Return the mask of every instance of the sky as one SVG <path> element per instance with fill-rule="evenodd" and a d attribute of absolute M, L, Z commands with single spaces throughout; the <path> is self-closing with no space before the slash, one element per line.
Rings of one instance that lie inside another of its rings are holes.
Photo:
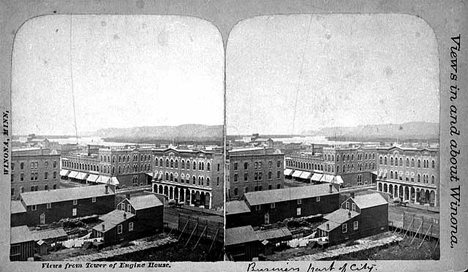
<path fill-rule="evenodd" d="M 15 37 L 12 65 L 12 126 L 14 135 L 36 134 L 57 135 L 80 135 L 103 128 L 194 124 L 223 125 L 224 95 L 224 51 L 222 38 L 215 26 L 208 22 L 197 18 L 175 16 L 111 15 L 51 15 L 31 19 L 22 26 Z"/>
<path fill-rule="evenodd" d="M 325 127 L 366 125 L 391 123 L 395 124 L 416 121 L 439 122 L 439 75 L 437 43 L 434 32 L 426 22 L 414 16 L 395 14 L 356 15 L 350 14 L 333 14 L 329 15 L 277 15 L 256 17 L 242 21 L 236 25 L 229 35 L 226 52 L 226 125 L 228 134 L 241 135 L 254 133 L 267 134 L 297 134 L 307 130 L 315 130 Z"/>

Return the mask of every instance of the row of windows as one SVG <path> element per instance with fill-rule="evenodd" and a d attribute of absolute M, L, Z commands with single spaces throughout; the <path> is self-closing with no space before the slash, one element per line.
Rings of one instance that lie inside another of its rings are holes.
<path fill-rule="evenodd" d="M 30 173 L 30 179 L 31 181 L 35 181 L 38 180 L 38 174 L 37 172 L 34 172 Z M 24 181 L 25 177 L 25 175 L 24 173 L 20 173 L 20 181 Z M 49 177 L 49 173 L 48 172 L 44 172 L 44 178 L 46 181 Z M 56 179 L 57 177 L 57 172 L 54 171 L 53 174 L 53 179 Z M 14 174 L 11 174 L 11 182 L 14 182 L 15 176 Z"/>
<path fill-rule="evenodd" d="M 33 186 L 31 186 L 30 191 L 37 191 L 39 190 L 39 186 L 37 185 Z M 19 193 L 24 193 L 25 190 L 23 186 L 19 187 Z M 15 193 L 15 189 L 13 188 L 11 188 L 11 195 L 14 195 Z M 45 185 L 44 188 L 44 190 L 49 190 L 49 186 L 47 185 Z M 54 191 L 56 188 L 57 190 L 57 186 L 55 183 L 53 186 Z"/>
<path fill-rule="evenodd" d="M 176 160 L 170 159 L 172 160 L 166 159 L 165 162 L 165 167 L 175 168 L 179 168 L 179 162 L 176 158 Z M 205 162 L 200 162 L 193 161 L 192 168 L 193 170 L 197 170 L 197 169 L 201 171 L 205 170 Z M 191 164 L 190 160 L 185 161 L 181 159 L 180 164 L 180 168 L 183 169 L 191 169 Z M 159 164 L 157 158 L 155 161 L 155 166 L 159 166 L 163 167 L 164 166 L 163 161 L 163 159 L 159 159 Z M 211 171 L 211 163 L 207 161 L 206 165 L 206 169 L 207 171 Z M 220 166 L 218 163 L 217 170 L 220 171 Z"/>
<path fill-rule="evenodd" d="M 403 158 L 396 158 L 390 157 L 390 165 L 393 166 L 403 166 Z M 415 159 L 411 157 L 411 162 L 409 158 L 406 158 L 405 163 L 406 161 L 406 167 L 415 167 Z M 380 164 L 387 165 L 388 161 L 386 156 L 380 156 L 379 160 Z M 422 159 L 423 164 L 423 168 L 430 168 L 430 160 L 426 159 Z M 421 159 L 417 159 L 417 167 L 421 169 Z M 434 170 L 435 168 L 435 160 L 431 160 L 431 166 Z"/>
<path fill-rule="evenodd" d="M 375 159 L 375 153 L 367 153 L 361 154 L 363 153 L 358 153 L 356 157 L 357 157 L 357 160 L 362 160 Z M 342 161 L 354 161 L 354 154 L 343 154 L 342 157 Z M 333 155 L 330 156 L 328 153 L 326 156 L 325 154 L 325 160 L 332 161 L 334 161 Z M 339 162 L 340 160 L 340 155 L 336 155 L 336 161 Z"/>
<path fill-rule="evenodd" d="M 38 169 L 38 166 L 39 162 L 37 161 L 33 162 L 30 162 L 30 168 L 33 169 Z M 20 162 L 20 170 L 23 170 L 25 168 L 25 164 L 24 162 Z M 45 168 L 49 167 L 49 161 L 44 161 L 44 166 Z M 52 164 L 53 164 L 53 168 L 56 168 L 57 166 L 57 161 L 53 161 Z M 14 170 L 15 168 L 15 164 L 13 161 L 11 164 L 11 169 Z"/>
<path fill-rule="evenodd" d="M 254 210 L 259 211 L 261 210 L 261 205 L 255 205 L 254 208 Z M 276 203 L 270 203 L 270 209 L 275 209 L 276 207 Z M 296 202 L 297 205 L 302 205 L 302 199 L 297 199 Z M 318 197 L 315 197 L 315 201 L 318 202 L 320 202 L 321 201 L 320 196 L 316 196 Z M 246 193 L 245 189 L 244 192 L 245 193 Z M 247 189 L 247 187 L 244 188 Z"/>
<path fill-rule="evenodd" d="M 262 180 L 263 178 L 263 172 L 258 172 L 254 173 L 254 180 Z M 243 179 L 244 181 L 248 181 L 249 177 L 249 175 L 248 173 L 244 173 L 243 175 Z M 270 181 L 272 179 L 272 175 L 273 175 L 271 171 L 269 173 L 268 171 L 267 177 Z M 276 178 L 279 179 L 281 178 L 281 171 L 277 171 L 276 174 Z M 234 182 L 237 182 L 239 178 L 237 173 L 235 173 L 234 176 Z"/>
<path fill-rule="evenodd" d="M 180 182 L 190 184 L 191 180 L 193 185 L 197 184 L 203 186 L 210 186 L 210 178 L 208 177 L 205 178 L 204 176 L 198 176 L 198 178 L 195 176 L 190 177 L 190 175 L 186 174 L 188 175 L 181 174 L 180 178 Z M 175 174 L 166 172 L 164 176 L 166 181 L 168 181 L 179 182 L 177 173 Z M 219 186 L 220 180 L 219 176 L 217 179 L 216 186 Z"/>
<path fill-rule="evenodd" d="M 286 160 L 286 166 L 287 166 L 304 169 L 313 170 L 317 170 L 324 171 L 324 167 L 322 164 L 310 163 L 301 162 L 290 160 Z"/>
<path fill-rule="evenodd" d="M 117 160 L 120 164 L 120 162 L 130 162 L 130 155 L 127 154 L 127 155 L 112 156 L 112 163 L 115 163 Z M 150 161 L 151 159 L 151 155 L 147 154 L 143 154 L 137 155 L 139 154 L 133 154 L 133 161 Z M 107 162 L 111 162 L 110 157 L 110 155 L 101 155 L 100 157 L 100 161 Z"/>
<path fill-rule="evenodd" d="M 263 166 L 261 161 L 258 161 L 253 163 L 254 169 L 262 169 Z M 248 170 L 249 166 L 249 164 L 248 162 L 244 162 L 243 164 L 243 168 L 244 170 Z M 239 166 L 239 164 L 238 162 L 234 162 L 233 166 L 234 170 L 238 170 Z M 272 168 L 273 162 L 274 161 L 268 161 L 268 168 Z M 276 163 L 276 167 L 279 168 L 281 167 L 281 161 L 277 161 Z"/>
<path fill-rule="evenodd" d="M 90 164 L 84 163 L 79 163 L 65 160 L 61 162 L 64 167 L 75 168 L 73 169 L 92 171 L 99 171 L 99 165 Z"/>

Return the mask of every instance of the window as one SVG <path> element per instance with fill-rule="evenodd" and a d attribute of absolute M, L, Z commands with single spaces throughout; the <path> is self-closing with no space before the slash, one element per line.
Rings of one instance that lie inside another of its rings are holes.
<path fill-rule="evenodd" d="M 275 209 L 275 203 L 271 203 L 270 206 L 271 209 Z"/>
<path fill-rule="evenodd" d="M 352 203 L 352 211 L 356 211 L 356 207 L 355 203 Z"/>
<path fill-rule="evenodd" d="M 316 202 L 320 202 L 320 196 L 317 196 L 316 198 Z"/>
<path fill-rule="evenodd" d="M 248 169 L 248 164 L 246 161 L 244 164 L 244 168 L 245 170 Z"/>
<path fill-rule="evenodd" d="M 281 176 L 281 171 L 277 171 L 277 178 L 278 180 Z"/>
<path fill-rule="evenodd" d="M 247 181 L 248 179 L 248 173 L 244 173 L 244 181 Z"/>
<path fill-rule="evenodd" d="M 131 205 L 129 204 L 127 204 L 127 212 L 131 213 Z"/>
<path fill-rule="evenodd" d="M 48 172 L 45 172 L 44 174 L 44 178 L 47 179 L 48 179 Z"/>
<path fill-rule="evenodd" d="M 345 207 L 346 205 L 346 209 L 347 209 L 351 208 L 349 206 L 349 202 L 346 202 Z"/>
<path fill-rule="evenodd" d="M 51 209 L 51 203 L 47 203 L 46 207 L 47 209 Z"/>
<path fill-rule="evenodd" d="M 281 185 L 279 184 L 277 184 L 277 189 L 280 189 L 281 187 Z"/>
<path fill-rule="evenodd" d="M 358 221 L 354 221 L 353 224 L 353 230 L 358 230 Z"/>
<path fill-rule="evenodd" d="M 297 207 L 296 210 L 296 215 L 299 216 L 301 215 L 301 207 Z"/>
<path fill-rule="evenodd" d="M 129 231 L 133 231 L 134 227 L 134 223 L 133 222 L 129 222 Z"/>
<path fill-rule="evenodd" d="M 432 168 L 435 168 L 435 162 L 436 161 L 432 160 Z"/>
<path fill-rule="evenodd" d="M 431 177 L 431 183 L 434 184 L 435 182 L 435 178 L 433 174 Z"/>
<path fill-rule="evenodd" d="M 72 216 L 77 216 L 77 208 L 73 208 L 72 211 Z"/>
<path fill-rule="evenodd" d="M 118 234 L 122 234 L 123 230 L 123 228 L 121 224 L 119 226 L 118 224 L 117 232 Z"/>
<path fill-rule="evenodd" d="M 238 170 L 238 164 L 236 161 L 234 164 L 234 170 Z"/>
<path fill-rule="evenodd" d="M 20 164 L 20 168 L 21 170 L 24 169 L 24 162 L 21 162 Z"/>
<path fill-rule="evenodd" d="M 278 168 L 281 167 L 281 161 L 277 161 L 277 166 Z"/>
<path fill-rule="evenodd" d="M 256 211 L 260 211 L 261 209 L 261 205 L 256 205 L 255 208 Z"/>
<path fill-rule="evenodd" d="M 31 207 L 31 211 L 36 211 L 37 209 L 37 205 L 32 205 Z"/>
<path fill-rule="evenodd" d="M 24 173 L 21 173 L 20 176 L 20 181 L 24 181 Z M 32 179 L 32 178 L 31 177 L 31 179 Z"/>
<path fill-rule="evenodd" d="M 297 205 L 301 205 L 302 203 L 302 199 L 298 199 L 297 201 Z"/>
<path fill-rule="evenodd" d="M 238 188 L 234 188 L 234 195 L 237 196 L 238 196 Z"/>
<path fill-rule="evenodd" d="M 342 225 L 342 233 L 346 233 L 347 231 L 347 224 L 346 223 Z"/>
<path fill-rule="evenodd" d="M 73 201 L 73 205 L 77 205 L 77 199 L 74 199 Z"/>
<path fill-rule="evenodd" d="M 92 203 L 95 203 L 96 201 L 96 197 L 93 197 L 92 199 Z"/>

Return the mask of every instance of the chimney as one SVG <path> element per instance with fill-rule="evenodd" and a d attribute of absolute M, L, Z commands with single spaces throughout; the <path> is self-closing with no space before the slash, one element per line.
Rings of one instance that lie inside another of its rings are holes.
<path fill-rule="evenodd" d="M 351 218 L 351 213 L 352 212 L 348 211 L 348 217 Z"/>
<path fill-rule="evenodd" d="M 110 186 L 106 185 L 105 186 L 105 194 L 106 194 L 110 193 L 108 191 L 108 187 Z"/>
<path fill-rule="evenodd" d="M 332 193 L 333 191 L 333 185 L 331 184 L 329 184 L 329 193 Z"/>
<path fill-rule="evenodd" d="M 130 193 L 126 194 L 126 199 L 130 200 L 130 194 L 128 194 Z"/>
<path fill-rule="evenodd" d="M 125 211 L 123 214 L 124 219 L 126 219 L 126 216 L 127 218 Z"/>
<path fill-rule="evenodd" d="M 329 230 L 330 228 L 329 227 L 329 223 L 326 224 L 326 229 Z"/>
<path fill-rule="evenodd" d="M 102 224 L 102 231 L 105 231 L 105 226 L 106 225 Z"/>
<path fill-rule="evenodd" d="M 353 198 L 355 197 L 355 193 L 353 192 L 349 193 L 352 195 L 350 195 L 352 199 Z"/>

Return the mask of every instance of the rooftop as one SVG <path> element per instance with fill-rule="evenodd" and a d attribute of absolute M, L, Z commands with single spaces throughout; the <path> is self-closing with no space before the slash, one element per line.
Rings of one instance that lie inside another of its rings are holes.
<path fill-rule="evenodd" d="M 56 229 L 36 230 L 31 231 L 33 237 L 35 241 L 51 239 L 60 238 L 67 238 L 68 236 L 64 229 L 62 228 L 58 228 Z"/>
<path fill-rule="evenodd" d="M 162 206 L 163 204 L 157 197 L 156 195 L 152 194 L 147 194 L 149 195 L 144 195 L 131 197 L 128 201 L 132 206 L 135 210 L 139 210 L 158 206 Z"/>
<path fill-rule="evenodd" d="M 22 201 L 11 201 L 11 205 L 10 208 L 11 214 L 14 214 L 26 212 L 26 209 L 21 202 Z"/>
<path fill-rule="evenodd" d="M 379 193 L 374 193 L 370 194 L 358 195 L 353 198 L 353 200 L 360 209 L 364 209 L 370 207 L 388 204 L 387 200 Z"/>
<path fill-rule="evenodd" d="M 10 234 L 10 244 L 14 244 L 31 241 L 34 241 L 34 238 L 28 227 L 26 225 L 22 225 L 24 226 L 11 227 Z"/>
<path fill-rule="evenodd" d="M 256 231 L 257 237 L 258 237 L 260 241 L 266 240 L 273 239 L 281 238 L 292 237 L 292 233 L 290 232 L 288 228 L 280 228 L 278 229 L 260 230 Z"/>
<path fill-rule="evenodd" d="M 333 185 L 329 184 L 319 184 L 317 185 L 313 185 L 298 187 L 291 187 L 287 188 L 253 192 L 245 193 L 244 196 L 248 202 L 251 206 L 265 204 L 287 201 L 300 199 L 304 199 L 313 197 L 329 195 L 333 194 L 337 194 L 340 192 Z M 330 185 L 333 191 L 330 194 Z"/>
<path fill-rule="evenodd" d="M 225 240 L 224 245 L 227 246 L 241 244 L 260 240 L 258 238 L 258 237 L 250 224 L 249 226 L 244 226 L 233 228 L 227 228 L 225 231 Z"/>
<path fill-rule="evenodd" d="M 91 186 L 87 186 L 71 188 L 67 188 L 45 191 L 24 192 L 19 195 L 27 206 L 34 205 L 67 201 L 78 199 L 84 199 L 88 198 L 97 197 L 114 194 L 112 186 L 108 186 L 108 194 L 105 193 L 106 189 L 104 188 L 108 185 L 93 185 Z"/>
<path fill-rule="evenodd" d="M 324 219 L 340 224 L 341 224 L 359 215 L 359 213 L 357 212 L 346 209 L 341 209 L 341 208 L 337 210 L 325 216 L 324 215 Z"/>
<path fill-rule="evenodd" d="M 230 201 L 226 202 L 226 215 L 238 214 L 243 213 L 249 213 L 250 211 L 250 209 L 245 202 L 246 201 Z"/>
<path fill-rule="evenodd" d="M 135 216 L 134 214 L 130 213 L 120 210 L 114 210 L 98 218 L 102 221 L 104 221 L 100 224 L 96 225 L 93 229 L 101 232 L 105 232 L 110 230 L 116 226 L 131 218 Z M 103 224 L 104 226 L 104 231 L 102 228 Z"/>

